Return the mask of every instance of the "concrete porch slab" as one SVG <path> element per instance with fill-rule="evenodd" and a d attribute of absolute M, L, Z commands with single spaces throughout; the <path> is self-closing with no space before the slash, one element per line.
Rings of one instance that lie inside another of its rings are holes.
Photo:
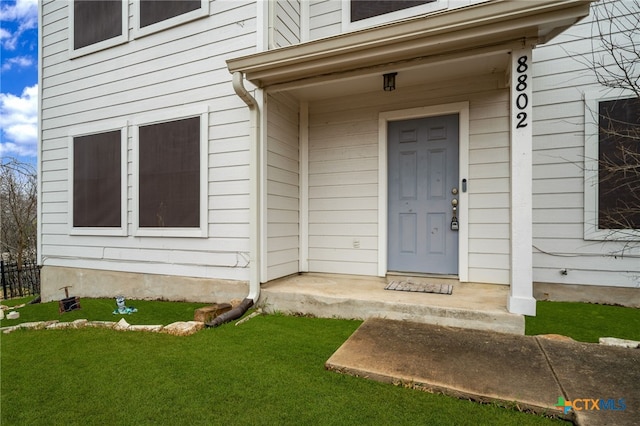
<path fill-rule="evenodd" d="M 420 277 L 411 279 L 453 285 L 452 295 L 384 290 L 388 280 L 399 280 L 407 277 L 391 276 L 386 278 L 330 274 L 314 274 L 308 273 L 290 276 L 268 282 L 262 286 L 260 298 L 258 304 L 266 312 L 280 312 L 288 314 L 300 314 L 331 318 L 364 319 L 380 317 L 395 320 L 404 320 L 439 325 L 518 334 L 524 334 L 524 316 L 507 312 L 506 306 L 509 290 L 509 286 L 472 283 L 461 283 L 454 279 Z"/>

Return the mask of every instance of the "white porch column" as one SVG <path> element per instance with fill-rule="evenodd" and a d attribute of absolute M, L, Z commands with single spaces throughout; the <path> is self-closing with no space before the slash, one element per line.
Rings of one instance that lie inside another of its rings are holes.
<path fill-rule="evenodd" d="M 511 266 L 511 278 L 510 293 L 507 305 L 509 312 L 528 315 L 535 315 L 536 309 L 536 302 L 533 296 L 532 257 L 532 99 L 532 50 L 530 46 L 512 51 L 510 75 L 511 121 L 510 127 L 511 137 L 511 161 L 510 166 L 511 186 L 510 190 L 511 204 Z"/>

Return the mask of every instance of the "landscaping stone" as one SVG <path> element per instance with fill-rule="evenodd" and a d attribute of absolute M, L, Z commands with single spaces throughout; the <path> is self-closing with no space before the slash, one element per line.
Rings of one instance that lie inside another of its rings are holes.
<path fill-rule="evenodd" d="M 638 341 L 629 340 L 610 337 L 603 337 L 599 338 L 600 345 L 614 346 L 628 348 L 640 348 L 640 342 Z"/>
<path fill-rule="evenodd" d="M 535 337 L 537 337 L 546 339 L 551 340 L 561 341 L 574 342 L 575 340 L 567 336 L 556 334 L 545 334 L 543 335 L 539 335 Z"/>
<path fill-rule="evenodd" d="M 20 317 L 20 313 L 16 311 L 10 311 L 6 316 L 6 318 L 10 320 L 17 319 Z"/>
<path fill-rule="evenodd" d="M 16 326 L 10 326 L 1 328 L 3 334 L 8 334 L 16 330 L 20 329 L 20 326 L 18 325 L 14 325 Z"/>
<path fill-rule="evenodd" d="M 228 303 L 222 303 L 218 304 L 214 304 L 210 306 L 203 307 L 195 310 L 194 321 L 206 323 L 212 320 L 222 314 L 232 309 L 232 305 Z"/>
<path fill-rule="evenodd" d="M 38 321 L 40 322 L 27 322 L 20 324 L 20 328 L 27 329 L 41 329 L 45 328 L 46 324 L 42 321 Z"/>
<path fill-rule="evenodd" d="M 55 322 L 46 326 L 46 329 L 61 329 L 72 328 L 73 326 L 74 325 L 70 322 Z"/>
<path fill-rule="evenodd" d="M 81 328 L 86 326 L 88 322 L 88 320 L 86 319 L 78 319 L 73 321 L 72 322 L 72 327 L 75 328 Z"/>
<path fill-rule="evenodd" d="M 193 334 L 200 330 L 204 328 L 204 323 L 197 321 L 189 321 L 187 322 L 175 322 L 166 326 L 162 330 L 162 332 L 173 335 L 178 336 L 185 336 Z"/>
<path fill-rule="evenodd" d="M 102 328 L 114 328 L 116 324 L 116 322 L 110 321 L 88 321 L 86 325 L 87 327 Z"/>
<path fill-rule="evenodd" d="M 123 318 L 121 319 L 120 319 L 114 327 L 115 330 L 123 331 L 128 329 L 130 326 L 130 324 Z"/>
<path fill-rule="evenodd" d="M 131 331 L 140 331 L 155 332 L 159 332 L 163 329 L 163 325 L 130 325 L 128 329 L 126 330 Z"/>

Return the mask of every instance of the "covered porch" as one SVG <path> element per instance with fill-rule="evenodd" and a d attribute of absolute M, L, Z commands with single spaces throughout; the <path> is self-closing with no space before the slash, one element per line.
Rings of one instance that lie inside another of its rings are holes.
<path fill-rule="evenodd" d="M 523 333 L 523 315 L 535 315 L 532 278 L 532 50 L 588 14 L 588 1 L 540 2 L 490 2 L 228 60 L 237 92 L 252 110 L 252 129 L 251 284 L 266 309 L 317 315 L 364 318 L 376 316 L 486 329 L 505 326 L 505 331 Z M 418 273 L 453 280 L 455 288 L 452 296 L 395 292 L 383 290 L 390 276 L 397 273 L 415 277 Z M 396 85 L 383 87 L 384 75 L 394 75 Z M 257 87 L 252 98 L 244 83 Z M 432 139 L 446 141 L 441 145 L 428 145 Z M 451 118 L 449 125 L 430 121 Z M 431 195 L 412 204 L 421 194 Z M 435 171 L 426 177 L 420 174 L 425 170 Z"/>

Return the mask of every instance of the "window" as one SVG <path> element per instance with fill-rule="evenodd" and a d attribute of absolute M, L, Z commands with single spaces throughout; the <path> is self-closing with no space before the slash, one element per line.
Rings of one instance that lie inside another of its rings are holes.
<path fill-rule="evenodd" d="M 74 0 L 70 5 L 70 30 L 73 35 L 71 45 L 71 56 L 75 57 L 119 44 L 127 41 L 128 2 L 121 0 Z"/>
<path fill-rule="evenodd" d="M 208 125 L 207 114 L 198 114 L 170 120 L 156 121 L 150 123 L 142 122 L 134 128 L 134 148 L 136 152 L 136 165 L 137 191 L 134 195 L 137 201 L 135 231 L 137 235 L 162 236 L 206 236 L 207 210 L 206 196 L 207 192 L 207 133 Z"/>
<path fill-rule="evenodd" d="M 201 0 L 166 0 L 162 1 L 152 0 L 140 0 L 140 26 L 141 28 L 184 14 L 199 9 L 201 6 Z"/>
<path fill-rule="evenodd" d="M 412 7 L 419 6 L 428 3 L 434 2 L 436 0 L 351 0 L 350 5 L 351 10 L 350 17 L 350 21 L 353 22 L 405 9 Z"/>
<path fill-rule="evenodd" d="M 209 0 L 141 0 L 136 3 L 136 17 L 135 36 L 139 37 L 179 25 L 209 15 Z"/>
<path fill-rule="evenodd" d="M 70 216 L 71 234 L 123 235 L 126 231 L 126 123 L 123 128 L 105 130 L 108 126 L 94 126 L 95 133 L 84 134 L 80 132 L 71 132 L 76 134 L 70 137 L 70 207 Z"/>
<path fill-rule="evenodd" d="M 598 183 L 598 229 L 640 229 L 640 98 L 623 99 L 599 102 L 598 118 L 599 122 Z"/>
<path fill-rule="evenodd" d="M 343 31 L 349 31 L 379 25 L 445 9 L 448 7 L 448 0 L 353 0 L 342 2 L 342 11 Z"/>
<path fill-rule="evenodd" d="M 585 237 L 593 239 L 617 239 L 624 240 L 640 238 L 640 98 L 611 98 L 599 99 L 591 97 L 585 99 L 585 154 Z"/>

